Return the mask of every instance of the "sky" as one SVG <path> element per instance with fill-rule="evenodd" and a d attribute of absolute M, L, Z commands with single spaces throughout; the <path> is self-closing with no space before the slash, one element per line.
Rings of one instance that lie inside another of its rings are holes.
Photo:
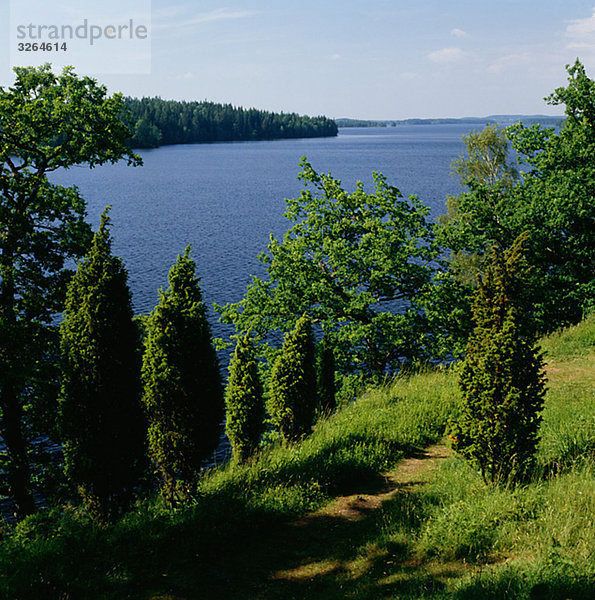
<path fill-rule="evenodd" d="M 562 107 L 548 106 L 542 99 L 566 81 L 565 65 L 580 57 L 590 76 L 595 78 L 595 0 L 297 0 L 290 2 L 266 0 L 151 0 L 150 55 L 147 72 L 121 74 L 107 72 L 92 75 L 111 90 L 134 96 L 154 96 L 182 100 L 207 100 L 276 111 L 367 119 L 390 119 L 483 116 L 498 114 L 562 114 Z M 0 29 L 7 51 L 0 59 L 1 85 L 9 85 L 8 66 L 8 0 L 0 0 Z M 104 4 L 79 0 L 75 7 L 82 12 Z M 139 0 L 119 0 L 118 5 L 124 13 Z M 60 0 L 43 0 L 45 7 L 59 6 Z M 20 7 L 36 4 L 30 0 L 18 0 Z M 71 62 L 82 75 L 75 55 Z"/>

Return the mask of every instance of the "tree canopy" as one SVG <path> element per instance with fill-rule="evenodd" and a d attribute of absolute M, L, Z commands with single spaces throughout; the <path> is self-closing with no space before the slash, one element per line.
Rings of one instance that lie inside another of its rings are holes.
<path fill-rule="evenodd" d="M 62 311 L 66 287 L 71 271 L 66 267 L 68 261 L 84 254 L 91 240 L 91 231 L 85 220 L 85 203 L 76 189 L 60 186 L 49 181 L 47 175 L 55 170 L 81 164 L 92 166 L 125 159 L 131 164 L 140 164 L 140 159 L 130 151 L 126 141 L 131 133 L 122 118 L 124 107 L 121 95 L 108 96 L 105 88 L 89 77 L 78 77 L 70 66 L 56 76 L 47 64 L 38 68 L 15 68 L 16 80 L 12 87 L 0 89 L 0 390 L 1 434 L 6 444 L 8 485 L 17 516 L 23 516 L 33 510 L 29 471 L 28 440 L 34 437 L 33 423 L 55 419 L 57 335 L 51 325 L 55 314 Z"/>
<path fill-rule="evenodd" d="M 595 81 L 587 76 L 584 66 L 578 60 L 572 65 L 567 65 L 568 85 L 557 89 L 545 100 L 552 105 L 565 105 L 566 120 L 559 132 L 537 126 L 525 127 L 519 124 L 508 129 L 513 148 L 520 154 L 522 162 L 530 167 L 523 179 L 523 183 L 517 190 L 521 226 L 531 230 L 528 259 L 535 267 L 532 285 L 540 297 L 533 312 L 543 332 L 560 326 L 578 322 L 586 312 L 594 308 L 595 286 L 595 160 Z"/>
<path fill-rule="evenodd" d="M 280 241 L 271 236 L 268 251 L 259 258 L 266 266 L 269 280 L 254 278 L 243 301 L 218 308 L 225 322 L 232 323 L 241 331 L 253 330 L 264 337 L 271 332 L 291 330 L 304 311 L 325 333 L 335 350 L 338 368 L 345 372 L 359 371 L 378 376 L 420 353 L 422 335 L 418 327 L 421 314 L 412 304 L 413 299 L 430 280 L 435 252 L 431 226 L 426 219 L 429 211 L 415 196 L 405 200 L 397 188 L 388 184 L 382 174 L 374 173 L 375 189 L 372 193 L 365 192 L 363 184 L 358 183 L 354 192 L 348 193 L 332 175 L 318 174 L 304 157 L 300 163 L 302 170 L 298 177 L 306 184 L 299 198 L 287 200 L 286 218 L 294 224 Z"/>
<path fill-rule="evenodd" d="M 527 127 L 520 124 L 498 131 L 491 128 L 465 138 L 467 155 L 454 164 L 467 189 L 457 197 L 448 200 L 448 215 L 442 220 L 438 230 L 438 240 L 451 251 L 449 273 L 461 288 L 473 288 L 477 273 L 482 273 L 489 248 L 495 244 L 507 249 L 524 230 L 531 233 L 527 247 L 527 260 L 533 267 L 526 280 L 526 310 L 530 311 L 536 332 L 546 332 L 579 320 L 592 306 L 595 289 L 593 279 L 595 268 L 595 113 L 595 82 L 588 77 L 582 64 L 578 61 L 568 68 L 568 87 L 558 89 L 546 100 L 551 104 L 565 104 L 567 117 L 559 131 L 537 125 Z M 508 141 L 517 153 L 521 166 L 519 176 L 507 151 Z M 452 281 L 440 291 L 446 291 L 454 285 Z M 455 303 L 466 295 L 458 293 Z"/>

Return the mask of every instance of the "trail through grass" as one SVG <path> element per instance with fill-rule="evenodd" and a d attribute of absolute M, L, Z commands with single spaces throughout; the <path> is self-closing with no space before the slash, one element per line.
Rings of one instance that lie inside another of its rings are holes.
<path fill-rule="evenodd" d="M 247 465 L 230 464 L 210 472 L 199 484 L 194 504 L 172 511 L 156 500 L 144 502 L 112 527 L 98 527 L 75 508 L 63 507 L 41 513 L 23 522 L 0 546 L 0 597 L 10 599 L 192 600 L 197 599 L 328 600 L 348 598 L 410 600 L 438 599 L 585 600 L 595 597 L 595 384 L 594 317 L 577 327 L 544 340 L 549 380 L 536 471 L 530 484 L 514 487 L 486 485 L 470 464 L 453 455 L 442 440 L 447 421 L 456 409 L 457 380 L 449 369 L 400 378 L 381 389 L 372 391 L 317 426 L 312 436 L 293 447 L 270 446 Z"/>

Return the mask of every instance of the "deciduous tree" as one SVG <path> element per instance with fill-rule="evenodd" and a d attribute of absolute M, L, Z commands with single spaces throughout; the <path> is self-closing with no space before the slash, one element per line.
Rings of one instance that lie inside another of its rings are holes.
<path fill-rule="evenodd" d="M 71 259 L 81 257 L 88 248 L 92 233 L 85 220 L 85 203 L 76 189 L 60 186 L 50 182 L 47 175 L 55 170 L 81 164 L 93 166 L 126 158 L 131 165 L 141 161 L 125 144 L 131 133 L 123 119 L 123 99 L 118 95 L 107 97 L 107 89 L 88 77 L 78 78 L 70 67 L 56 76 L 46 64 L 39 68 L 16 68 L 16 81 L 12 87 L 0 90 L 0 432 L 6 446 L 6 457 L 3 468 L 9 493 L 18 519 L 34 510 L 30 478 L 29 452 L 31 439 L 41 433 L 34 427 L 55 414 L 57 335 L 52 325 L 56 314 L 62 312 L 66 285 L 72 272 L 65 267 Z M 53 425 L 45 422 L 45 434 Z"/>
<path fill-rule="evenodd" d="M 259 258 L 267 267 L 268 280 L 254 278 L 243 301 L 218 308 L 225 322 L 233 323 L 239 331 L 253 330 L 265 338 L 270 332 L 291 330 L 300 316 L 306 311 L 328 337 L 335 352 L 338 369 L 344 372 L 360 371 L 379 378 L 388 370 L 397 368 L 400 362 L 418 356 L 424 334 L 420 314 L 411 301 L 429 281 L 432 273 L 431 263 L 436 255 L 432 238 L 432 229 L 426 218 L 429 211 L 414 196 L 404 200 L 397 188 L 389 185 L 381 174 L 374 174 L 375 191 L 367 194 L 360 182 L 353 193 L 345 191 L 340 182 L 329 175 L 318 174 L 306 160 L 302 158 L 300 178 L 306 185 L 299 198 L 287 200 L 286 216 L 293 224 L 281 241 L 271 237 L 267 252 Z"/>
<path fill-rule="evenodd" d="M 568 85 L 555 90 L 546 100 L 550 105 L 565 105 L 566 118 L 559 132 L 537 126 L 531 127 L 516 126 L 508 129 L 513 146 L 520 155 L 522 162 L 531 167 L 524 177 L 523 185 L 519 188 L 522 228 L 532 230 L 527 259 L 535 267 L 531 284 L 535 292 L 534 318 L 538 321 L 541 331 L 550 331 L 564 325 L 577 323 L 595 304 L 595 81 L 588 76 L 584 67 L 578 59 L 573 65 L 567 65 Z"/>
<path fill-rule="evenodd" d="M 505 130 L 494 125 L 490 125 L 480 132 L 475 131 L 462 137 L 466 152 L 452 163 L 453 172 L 457 175 L 464 190 L 459 196 L 449 196 L 446 201 L 447 213 L 439 218 L 436 227 L 436 240 L 447 251 L 434 277 L 433 285 L 426 288 L 419 300 L 424 306 L 432 334 L 429 338 L 429 354 L 433 356 L 458 356 L 464 353 L 465 345 L 471 331 L 471 300 L 478 276 L 483 271 L 487 248 L 495 242 L 506 248 L 511 244 L 519 225 L 515 222 L 517 206 L 512 194 L 520 176 L 510 153 L 510 143 Z"/>
<path fill-rule="evenodd" d="M 546 99 L 549 104 L 566 105 L 566 118 L 559 131 L 537 125 L 526 127 L 520 124 L 507 128 L 506 136 L 490 128 L 465 139 L 468 154 L 454 164 L 467 190 L 447 203 L 448 213 L 439 226 L 437 236 L 442 245 L 451 250 L 447 273 L 441 273 L 441 285 L 435 288 L 433 296 L 439 310 L 434 312 L 440 322 L 440 315 L 448 314 L 448 294 L 457 287 L 462 303 L 454 295 L 453 309 L 465 314 L 465 299 L 475 284 L 476 275 L 483 271 L 484 262 L 493 243 L 507 249 L 524 230 L 531 231 L 526 250 L 527 261 L 534 267 L 524 283 L 530 299 L 525 308 L 532 313 L 535 330 L 542 333 L 579 321 L 592 307 L 595 294 L 595 154 L 595 82 L 587 76 L 584 66 L 579 61 L 568 67 L 568 85 L 558 89 Z M 518 179 L 507 155 L 507 138 L 524 166 Z"/>

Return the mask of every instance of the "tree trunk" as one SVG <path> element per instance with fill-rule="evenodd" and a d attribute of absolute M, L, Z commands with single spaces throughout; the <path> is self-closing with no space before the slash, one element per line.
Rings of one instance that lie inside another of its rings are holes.
<path fill-rule="evenodd" d="M 0 333 L 2 337 L 0 341 L 0 408 L 1 412 L 0 431 L 6 447 L 7 460 L 6 475 L 10 496 L 15 508 L 15 515 L 18 521 L 35 511 L 35 504 L 29 488 L 30 482 L 30 473 L 25 436 L 23 429 L 23 413 L 18 394 L 18 374 L 21 370 L 18 360 L 23 356 L 20 346 L 17 323 L 14 306 L 15 302 L 14 269 L 13 253 L 8 243 L 2 250 L 0 292 Z"/>
<path fill-rule="evenodd" d="M 2 412 L 1 432 L 5 443 L 8 460 L 7 469 L 7 480 L 10 496 L 15 508 L 15 515 L 18 521 L 35 511 L 35 504 L 29 488 L 30 473 L 25 439 L 22 428 L 22 409 L 13 386 L 10 382 L 4 381 L 0 393 L 0 405 Z"/>

